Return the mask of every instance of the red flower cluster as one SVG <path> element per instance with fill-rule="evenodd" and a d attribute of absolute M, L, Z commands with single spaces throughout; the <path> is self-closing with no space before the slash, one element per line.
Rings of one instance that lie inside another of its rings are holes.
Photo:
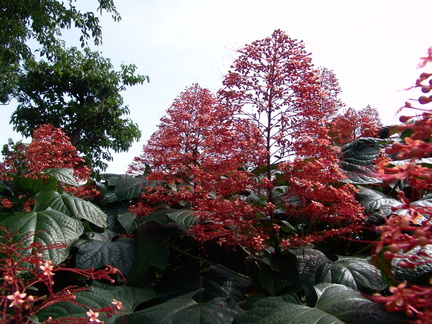
<path fill-rule="evenodd" d="M 432 245 L 432 224 L 431 220 L 432 208 L 427 204 L 419 204 L 414 201 L 429 193 L 431 189 L 432 169 L 425 159 L 430 157 L 432 152 L 431 136 L 432 132 L 432 111 L 426 108 L 414 107 L 411 102 L 407 102 L 404 107 L 420 111 L 422 113 L 413 117 L 402 116 L 401 120 L 404 124 L 397 127 L 402 133 L 403 141 L 395 143 L 386 150 L 386 154 L 395 154 L 397 158 L 403 162 L 393 163 L 388 159 L 380 160 L 377 166 L 381 176 L 386 182 L 404 181 L 410 188 L 409 195 L 402 191 L 397 195 L 401 202 L 400 206 L 394 208 L 394 214 L 390 216 L 386 224 L 380 227 L 381 239 L 375 248 L 377 254 L 374 258 L 378 259 L 381 255 L 394 266 L 395 260 L 402 258 L 396 265 L 401 268 L 413 269 L 432 262 L 432 257 L 425 248 Z M 374 295 L 374 300 L 385 303 L 387 310 L 392 311 L 404 311 L 407 315 L 417 318 L 417 323 L 432 323 L 432 281 L 421 285 L 403 281 L 395 287 L 391 287 L 389 296 Z M 432 81 L 430 73 L 422 73 L 416 82 L 415 87 L 421 88 L 423 93 L 430 93 Z M 432 60 L 432 51 L 429 49 L 429 56 L 423 59 L 419 66 L 423 67 Z M 420 96 L 417 101 L 421 106 L 431 102 L 428 97 Z"/>
<path fill-rule="evenodd" d="M 111 267 L 95 271 L 94 269 L 82 270 L 71 268 L 67 268 L 61 265 L 55 265 L 49 260 L 43 259 L 43 251 L 65 247 L 61 245 L 52 245 L 42 246 L 38 241 L 26 247 L 24 243 L 29 237 L 25 237 L 15 242 L 14 236 L 2 227 L 0 237 L 0 270 L 2 277 L 0 284 L 0 289 L 2 293 L 0 297 L 0 315 L 3 323 L 27 323 L 28 316 L 34 315 L 43 309 L 62 301 L 70 302 L 90 309 L 87 305 L 80 304 L 75 299 L 74 293 L 89 289 L 76 286 L 68 286 L 58 290 L 54 290 L 54 276 L 60 272 L 72 272 L 93 280 L 107 280 L 111 282 L 119 275 L 123 278 L 119 270 Z M 112 305 L 99 309 L 90 308 L 91 318 L 97 318 L 97 312 L 105 312 L 109 318 L 116 313 L 122 306 L 120 302 L 114 300 Z M 72 318 L 63 320 L 67 322 L 80 323 L 88 323 L 88 318 Z M 48 319 L 45 323 L 60 323 L 60 321 Z M 47 294 L 39 293 L 46 290 Z"/>

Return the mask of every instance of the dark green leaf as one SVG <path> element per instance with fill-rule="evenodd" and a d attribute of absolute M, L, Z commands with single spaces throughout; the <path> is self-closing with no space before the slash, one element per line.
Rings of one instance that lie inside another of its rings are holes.
<path fill-rule="evenodd" d="M 59 181 L 73 186 L 77 186 L 79 185 L 76 181 L 73 175 L 74 171 L 72 168 L 53 168 L 49 169 L 45 169 L 42 173 L 50 175 L 54 177 Z"/>
<path fill-rule="evenodd" d="M 84 231 L 84 227 L 78 220 L 74 219 L 67 215 L 58 211 L 48 208 L 47 210 L 36 212 L 25 212 L 9 214 L 0 219 L 0 225 L 5 226 L 11 234 L 17 230 L 20 234 L 31 235 L 25 242 L 28 245 L 34 242 L 39 242 L 44 246 L 54 244 L 64 244 L 69 246 L 63 248 L 49 249 L 43 252 L 45 259 L 51 260 L 54 264 L 58 264 L 64 261 L 69 255 L 70 246 L 77 241 L 80 236 Z"/>
<path fill-rule="evenodd" d="M 139 288 L 123 286 L 113 287 L 104 286 L 107 288 L 93 287 L 86 291 L 79 292 L 75 294 L 76 298 L 74 301 L 93 308 L 100 309 L 108 306 L 112 306 L 113 299 L 120 301 L 125 309 L 112 317 L 107 318 L 105 314 L 101 312 L 100 313 L 99 319 L 104 321 L 104 323 L 114 323 L 116 318 L 122 317 L 122 313 L 131 313 L 139 303 L 155 298 L 156 296 L 152 289 Z M 55 319 L 74 316 L 77 318 L 89 318 L 86 314 L 88 308 L 83 306 L 74 304 L 69 302 L 59 302 L 39 312 L 39 315 L 42 320 L 46 320 L 49 316 Z"/>
<path fill-rule="evenodd" d="M 41 191 L 46 190 L 55 190 L 57 187 L 57 181 L 55 177 L 50 176 L 46 179 L 40 177 L 37 179 L 35 179 L 24 177 L 13 176 L 13 180 L 18 190 L 22 190 L 22 191 L 31 193 L 32 194 L 36 194 Z"/>
<path fill-rule="evenodd" d="M 115 323 L 120 324 L 124 322 L 130 324 L 138 323 L 155 324 L 166 324 L 170 323 L 183 324 L 224 324 L 231 323 L 238 310 L 232 307 L 225 301 L 221 299 L 215 299 L 207 303 L 197 303 L 191 297 L 197 292 L 192 293 L 169 300 L 162 304 L 127 315 L 123 318 L 118 318 Z"/>
<path fill-rule="evenodd" d="M 198 222 L 197 218 L 194 215 L 195 211 L 191 210 L 180 210 L 176 211 L 167 213 L 167 216 L 180 226 L 187 229 L 194 225 Z"/>
<path fill-rule="evenodd" d="M 129 233 L 133 231 L 137 228 L 136 218 L 136 214 L 133 213 L 129 211 L 127 211 L 122 213 L 117 217 L 117 218 L 120 223 L 123 227 L 127 233 Z"/>
<path fill-rule="evenodd" d="M 387 216 L 391 214 L 391 207 L 400 205 L 399 201 L 388 196 L 378 191 L 372 189 L 366 188 L 361 188 L 358 194 L 358 200 L 361 205 L 365 208 L 365 214 L 372 214 L 377 211 L 381 213 L 383 216 Z"/>
<path fill-rule="evenodd" d="M 317 271 L 315 279 L 316 283 L 335 283 L 342 284 L 353 289 L 368 292 L 380 291 L 386 288 L 387 285 L 382 278 L 380 271 L 366 259 L 362 258 L 344 257 L 332 263 L 326 263 L 321 265 Z"/>
<path fill-rule="evenodd" d="M 382 304 L 378 304 L 364 297 L 359 293 L 343 285 L 333 284 L 324 284 L 316 285 L 316 290 L 318 297 L 318 301 L 315 307 L 322 311 L 331 314 L 347 324 L 393 324 L 404 323 L 405 321 L 400 320 L 386 311 Z"/>
<path fill-rule="evenodd" d="M 107 224 L 107 215 L 95 205 L 89 202 L 65 193 L 61 194 L 51 189 L 50 191 L 44 191 L 37 194 L 35 199 L 36 203 L 34 209 L 36 211 L 40 211 L 48 208 L 52 208 L 79 220 L 84 219 L 101 228 L 106 228 Z"/>
<path fill-rule="evenodd" d="M 334 316 L 318 309 L 297 304 L 293 298 L 294 297 L 287 298 L 284 296 L 277 297 L 268 297 L 259 300 L 252 305 L 250 310 L 238 314 L 232 324 L 302 324 L 345 324 L 343 322 Z"/>
<path fill-rule="evenodd" d="M 78 250 L 76 257 L 76 267 L 80 269 L 99 268 L 108 265 L 118 268 L 124 275 L 127 275 L 131 268 L 135 257 L 135 240 L 125 237 L 123 237 L 111 242 L 102 241 L 93 239 L 94 240 L 81 240 L 76 246 Z"/>
<path fill-rule="evenodd" d="M 137 249 L 135 259 L 132 268 L 129 273 L 128 279 L 131 284 L 136 284 L 142 276 L 146 273 L 150 266 L 154 266 L 160 269 L 164 269 L 168 261 L 169 255 L 169 250 L 166 241 L 168 237 L 164 237 L 163 235 L 159 235 L 155 234 L 155 236 L 143 233 L 140 233 L 137 238 Z"/>

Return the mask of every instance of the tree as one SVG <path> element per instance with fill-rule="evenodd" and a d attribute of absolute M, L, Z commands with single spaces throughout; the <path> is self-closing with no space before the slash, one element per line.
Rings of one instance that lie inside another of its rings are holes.
<path fill-rule="evenodd" d="M 29 63 L 24 66 L 25 73 L 20 76 L 18 84 L 17 99 L 19 104 L 11 119 L 14 129 L 29 137 L 40 124 L 50 124 L 55 127 L 62 128 L 70 138 L 71 142 L 87 159 L 92 166 L 104 170 L 107 166 L 106 161 L 112 161 L 110 150 L 118 152 L 128 151 L 134 140 L 139 140 L 141 134 L 136 124 L 123 116 L 129 113 L 128 107 L 123 104 L 123 99 L 120 93 L 129 86 L 143 83 L 149 77 L 135 74 L 136 65 L 122 65 L 119 71 L 114 70 L 113 66 L 109 59 L 102 57 L 99 52 L 94 52 L 87 48 L 81 51 L 75 48 L 65 49 L 60 45 L 53 54 L 52 61 L 42 61 Z"/>
<path fill-rule="evenodd" d="M 338 150 L 330 144 L 325 119 L 334 114 L 340 105 L 337 96 L 340 91 L 334 76 L 330 71 L 321 69 L 321 73 L 314 69 L 310 56 L 305 50 L 302 42 L 292 39 L 280 30 L 275 30 L 271 37 L 256 41 L 239 50 L 239 56 L 235 61 L 223 82 L 225 87 L 220 91 L 226 105 L 247 116 L 259 129 L 265 143 L 263 154 L 264 166 L 258 167 L 262 171 L 261 186 L 257 192 L 267 203 L 262 214 L 273 222 L 284 219 L 308 224 L 299 238 L 291 239 L 302 244 L 318 241 L 328 236 L 358 230 L 358 225 L 362 215 L 360 207 L 354 199 L 354 187 L 339 182 L 344 178 L 338 169 L 337 160 Z M 324 232 L 312 234 L 321 227 Z M 330 223 L 330 227 L 322 226 Z"/>
<path fill-rule="evenodd" d="M 63 1 L 53 0 L 36 1 L 18 0 L 2 0 L 0 14 L 0 102 L 7 103 L 14 92 L 16 83 L 21 70 L 21 63 L 31 61 L 34 56 L 33 51 L 28 44 L 28 40 L 35 40 L 40 44 L 43 54 L 50 56 L 52 48 L 58 45 L 62 30 L 77 27 L 81 32 L 80 39 L 83 47 L 90 38 L 94 39 L 95 44 L 100 44 L 103 39 L 98 17 L 92 12 L 82 12 L 77 9 L 71 0 L 67 1 L 67 6 Z M 119 20 L 120 17 L 112 0 L 98 0 L 99 5 L 98 10 L 101 14 L 104 11 L 111 13 L 114 20 Z"/>
<path fill-rule="evenodd" d="M 246 166 L 258 164 L 259 150 L 263 148 L 259 132 L 249 121 L 235 116 L 235 111 L 220 104 L 218 100 L 209 90 L 201 88 L 198 84 L 194 84 L 179 95 L 168 110 L 166 116 L 162 118 L 157 130 L 143 148 L 143 154 L 135 158 L 129 169 L 129 173 L 144 174 L 148 166 L 151 170 L 147 177 L 148 180 L 163 182 L 164 186 L 159 186 L 155 189 L 146 188 L 147 192 L 142 197 L 145 202 L 162 204 L 166 207 L 176 207 L 182 204 L 197 210 L 197 214 L 203 219 L 218 219 L 212 226 L 212 233 L 196 231 L 197 239 L 202 240 L 217 237 L 228 245 L 236 245 L 239 239 L 227 227 L 234 226 L 250 234 L 241 237 L 242 241 L 256 232 L 249 222 L 256 212 L 249 204 L 238 199 L 237 195 L 245 192 L 253 183 Z M 141 215 L 149 211 L 144 204 L 140 204 L 132 209 Z"/>
<path fill-rule="evenodd" d="M 374 137 L 378 136 L 378 132 L 383 126 L 381 122 L 379 114 L 377 110 L 368 105 L 368 106 L 358 111 L 350 108 L 334 117 L 328 124 L 330 137 L 333 144 L 341 146 L 362 137 Z"/>

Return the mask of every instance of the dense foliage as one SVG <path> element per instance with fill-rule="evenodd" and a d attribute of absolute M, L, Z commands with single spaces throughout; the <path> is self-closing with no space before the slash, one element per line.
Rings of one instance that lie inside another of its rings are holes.
<path fill-rule="evenodd" d="M 78 28 L 81 32 L 80 40 L 84 46 L 89 39 L 93 39 L 96 44 L 102 43 L 102 32 L 98 17 L 92 12 L 82 12 L 75 6 L 74 1 L 70 0 L 66 4 L 62 1 L 52 0 L 37 1 L 17 0 L 2 0 L 0 14 L 0 102 L 4 103 L 10 101 L 10 95 L 14 94 L 18 77 L 21 72 L 21 66 L 23 62 L 28 62 L 34 60 L 34 50 L 29 45 L 29 40 L 34 40 L 39 43 L 43 54 L 50 57 L 52 48 L 59 44 L 62 29 Z M 111 13 L 114 20 L 119 20 L 120 17 L 112 0 L 98 0 L 98 11 Z"/>
<path fill-rule="evenodd" d="M 63 129 L 68 135 L 72 143 L 94 168 L 106 169 L 107 163 L 112 160 L 110 151 L 119 152 L 126 152 L 135 140 L 139 140 L 141 133 L 137 125 L 124 116 L 129 114 L 129 108 L 124 105 L 121 93 L 126 87 L 144 83 L 149 77 L 135 74 L 136 66 L 122 64 L 120 71 L 115 71 L 110 60 L 87 48 L 81 51 L 75 48 L 66 49 L 62 46 L 58 46 L 52 54 L 51 59 L 47 61 L 43 60 L 26 64 L 22 75 L 18 79 L 17 93 L 15 97 L 19 104 L 11 119 L 12 124 L 15 130 L 26 136 L 30 136 L 37 127 L 42 124 L 49 124 Z"/>
<path fill-rule="evenodd" d="M 340 91 L 335 74 L 325 69 L 315 69 L 302 44 L 277 29 L 271 36 L 248 45 L 240 50 L 218 93 L 214 94 L 196 84 L 189 87 L 176 98 L 140 156 L 135 158 L 127 175 L 101 174 L 95 180 L 77 148 L 83 135 L 54 122 L 47 115 L 36 123 L 30 144 L 9 142 L 2 150 L 4 158 L 0 165 L 0 312 L 3 323 L 223 323 L 245 324 L 250 323 L 432 323 L 431 240 L 431 155 L 432 114 L 426 105 L 432 101 L 426 94 L 431 91 L 431 73 L 423 72 L 415 84 L 424 94 L 415 102 L 407 102 L 404 107 L 419 113 L 401 118 L 402 125 L 392 127 L 388 138 L 371 137 L 380 125 L 375 109 L 347 110 L 338 97 Z M 58 116 L 65 115 L 76 102 L 60 99 L 59 92 L 72 97 L 88 77 L 98 83 L 92 98 L 100 105 L 86 106 L 91 120 L 111 104 L 102 87 L 119 87 L 143 80 L 130 65 L 119 72 L 111 71 L 110 63 L 91 52 L 83 51 L 108 68 L 121 83 L 103 82 L 87 69 L 82 77 L 65 74 L 65 81 L 56 73 L 68 58 L 84 57 L 73 48 L 62 59 L 66 60 L 56 67 L 54 60 L 27 66 L 26 95 L 38 94 L 22 104 L 46 99 Z M 62 90 L 40 94 L 30 74 L 44 71 L 54 78 L 45 84 Z M 423 69 L 432 58 L 431 49 L 420 65 Z M 93 165 L 101 164 L 100 155 L 89 155 Z M 62 93 L 69 79 L 76 90 Z M 100 1 L 101 5 L 115 11 L 111 1 Z"/>

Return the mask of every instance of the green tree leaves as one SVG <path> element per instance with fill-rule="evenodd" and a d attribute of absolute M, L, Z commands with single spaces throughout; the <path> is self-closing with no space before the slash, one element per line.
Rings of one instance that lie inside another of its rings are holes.
<path fill-rule="evenodd" d="M 117 152 L 123 152 L 128 150 L 134 141 L 139 139 L 141 135 L 137 125 L 124 116 L 129 115 L 129 108 L 124 105 L 121 93 L 126 87 L 144 83 L 149 80 L 147 76 L 136 74 L 137 67 L 133 65 L 122 65 L 119 71 L 115 70 L 110 60 L 104 57 L 98 52 L 85 48 L 81 51 L 76 48 L 65 49 L 62 44 L 51 49 L 53 54 L 50 60 L 34 62 L 24 65 L 24 73 L 19 79 L 17 98 L 19 104 L 11 119 L 14 129 L 26 136 L 31 135 L 33 129 L 42 124 L 49 124 L 63 129 L 70 136 L 72 144 L 95 166 L 103 170 L 107 167 L 105 161 L 112 161 L 110 150 Z"/>

